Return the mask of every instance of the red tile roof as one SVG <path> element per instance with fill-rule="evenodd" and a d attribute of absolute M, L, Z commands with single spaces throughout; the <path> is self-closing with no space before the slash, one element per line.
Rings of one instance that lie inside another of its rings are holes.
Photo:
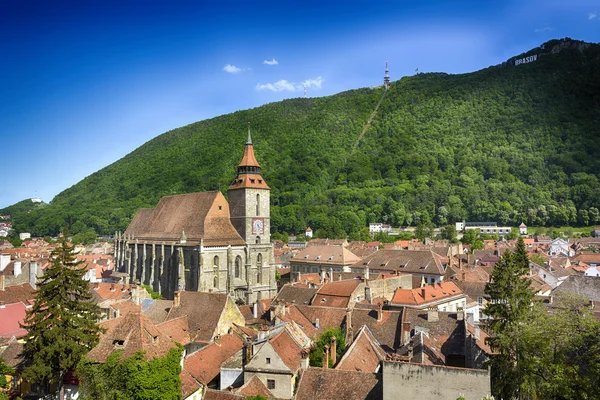
<path fill-rule="evenodd" d="M 410 289 L 397 288 L 392 299 L 391 304 L 397 305 L 416 306 L 421 306 L 428 303 L 437 302 L 441 300 L 448 300 L 454 297 L 464 295 L 461 289 L 452 282 L 444 282 L 440 284 L 427 285 L 422 288 Z"/>
<path fill-rule="evenodd" d="M 277 353 L 284 363 L 290 370 L 295 371 L 299 369 L 302 357 L 301 353 L 302 349 L 295 341 L 290 334 L 287 329 L 283 329 L 282 331 L 269 341 Z"/>
<path fill-rule="evenodd" d="M 366 372 L 376 373 L 381 361 L 385 359 L 385 352 L 381 347 L 367 326 L 363 326 L 358 333 L 350 346 L 346 351 L 335 368 L 340 370 Z"/>
<path fill-rule="evenodd" d="M 383 398 L 382 385 L 376 374 L 361 372 L 353 372 L 334 369 L 313 368 L 311 367 L 303 372 L 298 383 L 295 400 L 316 400 L 351 399 L 378 400 Z"/>
<path fill-rule="evenodd" d="M 260 395 L 265 397 L 268 399 L 273 397 L 272 393 L 271 393 L 263 383 L 258 376 L 254 375 L 252 378 L 241 387 L 239 389 L 237 392 L 238 393 L 248 397 L 253 396 L 258 396 Z"/>
<path fill-rule="evenodd" d="M 3 305 L 0 306 L 0 321 L 3 321 L 0 325 L 0 336 L 9 337 L 15 336 L 20 337 L 27 334 L 27 329 L 21 328 L 19 324 L 24 322 L 27 308 L 25 304 L 21 302 L 9 304 Z"/>
<path fill-rule="evenodd" d="M 208 345 L 196 352 L 192 354 L 184 360 L 184 368 L 198 381 L 205 385 L 207 385 L 219 375 L 221 366 L 224 362 L 237 352 L 241 350 L 243 346 L 243 341 L 236 335 L 228 334 L 222 336 L 220 339 Z"/>
<path fill-rule="evenodd" d="M 10 286 L 5 287 L 4 290 L 0 290 L 0 305 L 21 302 L 28 304 L 31 303 L 35 299 L 33 287 L 29 283 L 25 283 L 20 285 Z"/>

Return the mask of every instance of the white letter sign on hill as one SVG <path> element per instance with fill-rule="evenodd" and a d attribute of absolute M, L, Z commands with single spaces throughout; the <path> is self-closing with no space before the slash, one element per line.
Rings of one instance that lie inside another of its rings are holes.
<path fill-rule="evenodd" d="M 520 59 L 516 59 L 515 62 L 515 66 L 517 66 L 524 63 L 529 63 L 537 60 L 537 55 L 533 55 L 531 56 L 525 57 Z"/>

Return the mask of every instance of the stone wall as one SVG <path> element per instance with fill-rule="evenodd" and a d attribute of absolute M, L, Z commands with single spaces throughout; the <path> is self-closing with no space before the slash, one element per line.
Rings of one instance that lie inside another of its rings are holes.
<path fill-rule="evenodd" d="M 455 400 L 462 395 L 469 400 L 480 400 L 491 394 L 490 377 L 489 370 L 472 369 L 394 362 L 383 362 L 383 400 L 441 399 Z"/>

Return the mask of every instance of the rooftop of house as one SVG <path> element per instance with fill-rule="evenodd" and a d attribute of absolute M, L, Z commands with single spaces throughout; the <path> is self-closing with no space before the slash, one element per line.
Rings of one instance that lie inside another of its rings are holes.
<path fill-rule="evenodd" d="M 310 246 L 298 252 L 295 256 L 290 259 L 290 263 L 300 263 L 304 264 L 307 263 L 323 265 L 351 265 L 359 261 L 361 259 L 345 247 L 332 245 L 330 246 Z"/>
<path fill-rule="evenodd" d="M 162 332 L 139 310 L 136 312 L 130 312 L 124 316 L 100 322 L 99 325 L 107 331 L 100 335 L 100 340 L 97 346 L 92 349 L 88 354 L 89 358 L 98 362 L 105 362 L 109 355 L 118 350 L 122 351 L 122 358 L 127 358 L 139 351 L 145 351 L 145 355 L 147 359 L 165 356 L 171 348 L 175 347 L 175 343 L 166 334 Z"/>
<path fill-rule="evenodd" d="M 228 295 L 223 293 L 211 293 L 201 292 L 179 291 L 180 300 L 180 304 L 172 306 L 167 316 L 167 320 L 183 317 L 187 315 L 189 324 L 189 333 L 191 341 L 199 341 L 210 342 L 215 333 L 223 312 L 227 304 Z"/>
<path fill-rule="evenodd" d="M 0 321 L 2 321 L 0 325 L 0 336 L 5 337 L 13 337 L 11 336 L 21 337 L 27 334 L 27 329 L 21 328 L 20 324 L 24 323 L 28 307 L 22 302 L 17 302 L 10 304 L 0 305 Z"/>
<path fill-rule="evenodd" d="M 403 326 L 403 311 L 395 311 L 375 309 L 360 309 L 356 308 L 351 311 L 350 320 L 351 330 L 356 333 L 364 326 L 367 326 L 382 348 L 387 352 L 392 352 L 399 348 L 402 344 Z M 346 331 L 348 331 L 349 322 L 346 315 L 344 322 Z"/>
<path fill-rule="evenodd" d="M 364 372 L 348 371 L 336 369 L 332 369 L 314 368 L 312 367 L 302 372 L 297 388 L 295 399 L 300 400 L 329 399 L 361 399 L 370 400 L 381 399 L 383 395 L 382 383 L 376 374 Z"/>
<path fill-rule="evenodd" d="M 383 249 L 353 264 L 350 268 L 357 269 L 367 266 L 373 270 L 397 270 L 404 273 L 411 273 L 435 275 L 444 275 L 445 271 L 444 266 L 439 255 L 430 250 L 391 250 Z"/>
<path fill-rule="evenodd" d="M 407 289 L 397 288 L 391 301 L 391 304 L 405 306 L 416 306 L 420 307 L 432 303 L 437 303 L 443 301 L 448 301 L 455 298 L 459 298 L 464 295 L 463 291 L 453 282 L 443 282 L 439 284 L 427 285 L 420 288 L 412 289 Z"/>
<path fill-rule="evenodd" d="M 552 292 L 553 294 L 560 293 L 569 293 L 582 296 L 590 301 L 599 302 L 600 300 L 600 277 L 584 276 L 577 276 L 571 275 L 563 283 L 555 288 Z"/>
<path fill-rule="evenodd" d="M 184 368 L 198 381 L 205 385 L 207 385 L 220 374 L 221 365 L 234 354 L 243 348 L 243 342 L 240 337 L 234 334 L 226 334 L 191 355 L 184 360 Z"/>
<path fill-rule="evenodd" d="M 0 351 L 0 359 L 3 359 L 6 365 L 16 370 L 17 371 L 21 371 L 24 366 L 24 358 L 22 357 L 23 347 L 23 343 L 19 342 L 16 337 L 12 336 L 9 340 L 5 348 Z"/>
<path fill-rule="evenodd" d="M 319 289 L 313 288 L 300 287 L 289 284 L 285 284 L 277 294 L 273 300 L 273 304 L 280 303 L 285 303 L 301 305 L 302 304 L 309 304 Z"/>
<path fill-rule="evenodd" d="M 381 361 L 385 359 L 385 352 L 380 346 L 373 334 L 367 326 L 363 325 L 358 332 L 350 345 L 342 356 L 335 368 L 336 369 L 350 371 L 369 372 L 373 373 L 378 371 Z"/>
<path fill-rule="evenodd" d="M 21 302 L 28 304 L 31 304 L 35 298 L 34 291 L 33 287 L 28 283 L 24 283 L 24 284 L 12 286 L 8 286 L 4 287 L 4 290 L 0 290 L 0 305 Z"/>
<path fill-rule="evenodd" d="M 340 307 L 344 308 L 347 307 L 351 299 L 351 297 L 354 292 L 362 282 L 360 279 L 348 279 L 337 281 L 329 282 L 320 287 L 317 292 L 312 303 L 314 305 L 329 307 Z"/>
<path fill-rule="evenodd" d="M 268 399 L 272 398 L 273 396 L 271 393 L 263 383 L 258 376 L 255 375 L 250 378 L 251 379 L 247 382 L 237 390 L 237 393 L 248 397 L 257 396 L 263 396 Z"/>

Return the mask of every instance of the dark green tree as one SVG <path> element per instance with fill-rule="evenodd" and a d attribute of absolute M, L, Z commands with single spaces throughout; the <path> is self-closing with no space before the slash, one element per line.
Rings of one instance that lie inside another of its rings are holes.
<path fill-rule="evenodd" d="M 453 244 L 458 243 L 457 234 L 455 226 L 451 225 L 447 225 L 441 228 L 441 235 L 442 239 L 443 239 L 450 241 L 448 242 Z"/>
<path fill-rule="evenodd" d="M 489 301 L 483 312 L 489 317 L 487 327 L 490 333 L 489 343 L 495 354 L 491 356 L 492 378 L 492 392 L 498 398 L 508 399 L 519 398 L 524 383 L 525 371 L 528 367 L 526 345 L 521 341 L 521 337 L 532 317 L 531 307 L 534 296 L 534 292 L 530 287 L 531 280 L 526 276 L 529 271 L 527 254 L 521 238 L 514 252 L 506 251 L 497 263 L 485 291 Z"/>
<path fill-rule="evenodd" d="M 84 357 L 77 366 L 77 375 L 80 380 L 81 396 L 83 400 L 177 400 L 181 399 L 180 363 L 183 350 L 182 346 L 178 345 L 170 350 L 166 356 L 147 360 L 144 352 L 141 351 L 126 359 L 121 359 L 121 352 L 117 351 L 110 355 L 104 363 L 96 363 Z"/>
<path fill-rule="evenodd" d="M 76 261 L 73 247 L 63 239 L 59 247 L 50 254 L 50 266 L 46 269 L 43 277 L 38 283 L 38 289 L 34 292 L 36 297 L 33 307 L 27 311 L 23 327 L 28 331 L 25 341 L 23 353 L 29 364 L 23 374 L 26 380 L 43 384 L 50 384 L 56 387 L 62 398 L 62 383 L 64 375 L 76 366 L 81 358 L 98 343 L 100 329 L 96 323 L 101 309 L 91 300 L 92 296 L 88 282 L 83 279 L 86 270 L 80 267 L 81 262 Z"/>

